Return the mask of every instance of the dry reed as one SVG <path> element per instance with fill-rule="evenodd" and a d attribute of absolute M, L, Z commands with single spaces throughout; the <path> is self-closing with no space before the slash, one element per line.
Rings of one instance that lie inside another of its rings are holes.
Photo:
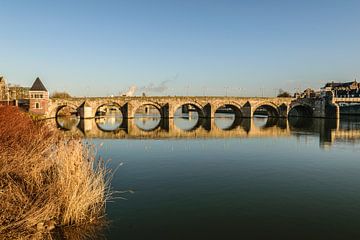
<path fill-rule="evenodd" d="M 106 200 L 109 195 L 108 189 L 107 174 L 103 163 L 95 158 L 95 149 L 84 145 L 80 139 L 65 139 L 44 124 L 34 123 L 26 113 L 21 112 L 15 107 L 0 106 L 0 238 L 23 239 L 51 238 L 50 230 L 57 226 L 76 226 L 96 223 L 104 216 L 105 204 Z"/>

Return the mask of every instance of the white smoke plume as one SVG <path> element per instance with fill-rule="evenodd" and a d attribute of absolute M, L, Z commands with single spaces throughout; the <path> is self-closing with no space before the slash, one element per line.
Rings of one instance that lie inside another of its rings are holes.
<path fill-rule="evenodd" d="M 157 85 L 153 83 L 150 83 L 149 85 L 141 87 L 139 90 L 146 93 L 152 92 L 150 93 L 164 93 L 169 87 L 167 85 L 170 80 L 166 80 Z"/>
<path fill-rule="evenodd" d="M 128 89 L 129 90 L 121 94 L 123 96 L 134 96 L 135 93 L 137 89 L 137 87 L 138 86 L 134 85 L 132 86 Z"/>

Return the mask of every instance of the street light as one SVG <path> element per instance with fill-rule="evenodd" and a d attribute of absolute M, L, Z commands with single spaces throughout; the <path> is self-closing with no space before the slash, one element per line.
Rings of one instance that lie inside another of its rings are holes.
<path fill-rule="evenodd" d="M 240 87 L 241 88 L 238 88 L 239 93 L 239 97 L 241 97 L 241 91 L 244 90 L 244 89 Z"/>
<path fill-rule="evenodd" d="M 186 92 L 187 97 L 189 94 L 189 87 L 191 86 L 187 85 L 185 88 Z"/>
<path fill-rule="evenodd" d="M 226 86 L 225 89 L 225 96 L 229 95 L 228 94 L 228 88 L 230 87 Z"/>
<path fill-rule="evenodd" d="M 261 92 L 261 96 L 264 97 L 264 87 L 262 87 L 260 88 Z"/>
<path fill-rule="evenodd" d="M 203 96 L 206 96 L 207 88 L 205 85 L 203 88 Z"/>

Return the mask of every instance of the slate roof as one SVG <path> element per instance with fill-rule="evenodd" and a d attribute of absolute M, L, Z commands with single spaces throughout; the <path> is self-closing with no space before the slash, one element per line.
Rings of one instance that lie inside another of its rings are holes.
<path fill-rule="evenodd" d="M 41 81 L 39 77 L 38 76 L 30 89 L 30 91 L 47 91 L 47 90 Z"/>

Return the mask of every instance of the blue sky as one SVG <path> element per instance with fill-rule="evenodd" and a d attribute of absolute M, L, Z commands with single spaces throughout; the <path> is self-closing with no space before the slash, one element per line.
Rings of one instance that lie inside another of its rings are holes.
<path fill-rule="evenodd" d="M 264 95 L 275 95 L 279 88 L 292 91 L 296 88 L 319 87 L 327 81 L 348 81 L 360 76 L 360 1 L 307 1 L 269 1 L 198 0 L 164 1 L 137 0 L 125 1 L 54 1 L 0 0 L 1 17 L 0 26 L 0 75 L 4 75 L 9 82 L 29 86 L 38 75 L 50 91 L 67 91 L 77 96 L 90 95 L 104 96 L 126 91 L 130 86 L 137 85 L 139 95 L 144 90 L 150 95 L 225 95 L 260 96 L 264 91 Z"/>

